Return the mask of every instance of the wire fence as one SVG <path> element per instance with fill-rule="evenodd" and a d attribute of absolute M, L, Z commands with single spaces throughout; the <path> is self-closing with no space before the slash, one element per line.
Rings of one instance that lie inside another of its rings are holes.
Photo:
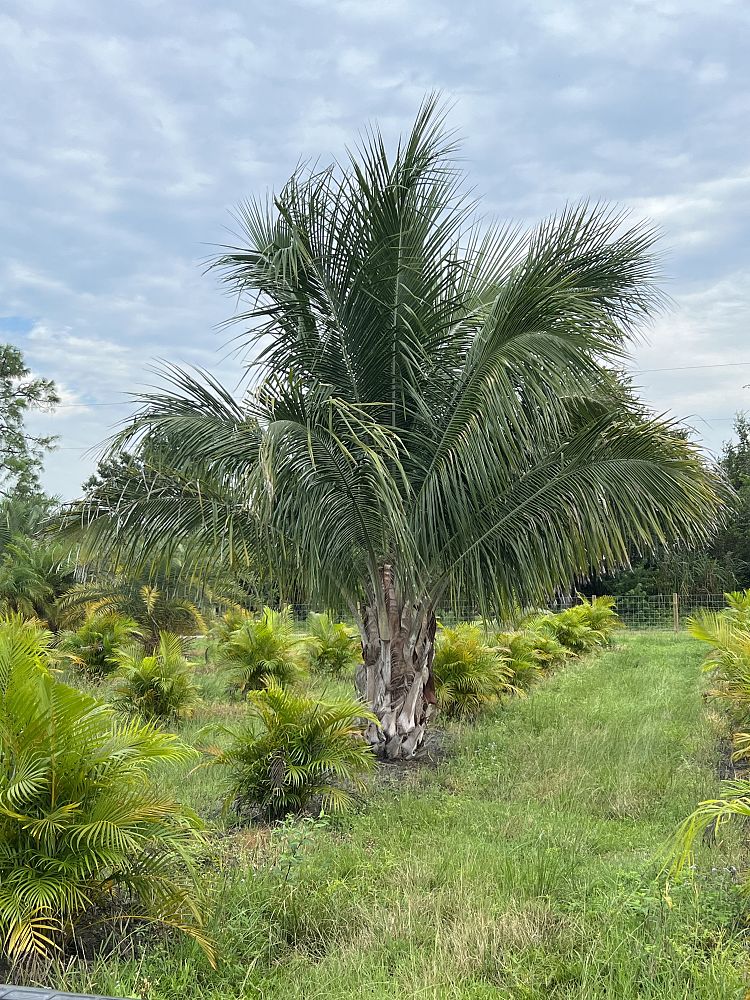
<path fill-rule="evenodd" d="M 703 610 L 718 611 L 726 606 L 726 600 L 723 593 L 701 594 L 675 594 L 654 595 L 622 595 L 615 597 L 615 608 L 626 627 L 635 630 L 670 630 L 679 631 L 685 628 L 688 619 Z M 458 608 L 444 609 L 437 616 L 442 625 L 451 626 L 461 621 L 474 621 L 481 617 L 477 606 L 466 605 Z M 301 625 L 306 622 L 310 611 L 318 610 L 305 605 L 298 604 L 290 606 L 295 622 Z M 558 611 L 577 603 L 573 599 L 550 604 L 550 610 Z M 348 611 L 340 610 L 333 615 L 339 621 L 352 622 L 352 614 Z"/>
<path fill-rule="evenodd" d="M 688 619 L 701 611 L 719 611 L 726 606 L 726 600 L 723 594 L 675 594 L 640 596 L 642 595 L 623 595 L 615 597 L 615 608 L 626 627 L 636 630 L 667 629 L 678 631 L 685 628 Z"/>

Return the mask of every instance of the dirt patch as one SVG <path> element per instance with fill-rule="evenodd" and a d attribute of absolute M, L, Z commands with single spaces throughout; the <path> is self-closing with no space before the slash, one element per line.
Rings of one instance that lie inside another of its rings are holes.
<path fill-rule="evenodd" d="M 434 728 L 428 730 L 422 745 L 412 759 L 391 761 L 383 759 L 378 760 L 376 779 L 380 784 L 389 785 L 399 784 L 425 768 L 430 769 L 435 769 L 450 756 L 451 742 L 445 730 Z"/>
<path fill-rule="evenodd" d="M 733 744 L 731 738 L 724 737 L 719 740 L 718 747 L 718 754 L 717 771 L 718 777 L 722 780 L 734 780 L 741 776 L 747 772 L 747 767 L 742 765 L 738 766 L 732 757 L 733 753 Z"/>

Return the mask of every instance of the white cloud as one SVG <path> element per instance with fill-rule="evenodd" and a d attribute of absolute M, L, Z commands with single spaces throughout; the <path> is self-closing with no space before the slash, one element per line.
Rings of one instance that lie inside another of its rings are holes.
<path fill-rule="evenodd" d="M 699 82 L 705 84 L 714 84 L 724 82 L 727 78 L 728 73 L 725 65 L 719 62 L 715 62 L 708 60 L 701 62 L 697 69 L 696 76 Z"/>

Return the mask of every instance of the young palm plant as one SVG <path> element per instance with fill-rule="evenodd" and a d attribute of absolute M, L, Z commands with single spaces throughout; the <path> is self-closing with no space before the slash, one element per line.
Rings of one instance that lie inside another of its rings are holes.
<path fill-rule="evenodd" d="M 55 628 L 60 624 L 60 616 L 57 600 L 74 585 L 74 566 L 68 550 L 63 546 L 44 540 L 15 535 L 5 546 L 0 561 L 0 613 L 18 613 L 46 621 Z"/>
<path fill-rule="evenodd" d="M 725 618 L 740 626 L 750 630 L 750 589 L 746 589 L 748 590 L 728 592 L 724 594 L 727 605 L 724 611 Z"/>
<path fill-rule="evenodd" d="M 283 685 L 293 680 L 297 672 L 298 649 L 300 640 L 295 631 L 293 618 L 288 607 L 278 611 L 266 607 L 258 618 L 248 617 L 235 628 L 219 646 L 219 656 L 228 673 L 231 686 L 245 696 L 251 690 L 263 688 L 271 679 Z"/>
<path fill-rule="evenodd" d="M 305 640 L 305 650 L 310 668 L 319 673 L 339 677 L 352 670 L 360 657 L 360 648 L 355 634 L 344 623 L 336 622 L 326 613 L 317 614 L 313 613 L 309 616 L 307 624 L 307 636 Z"/>
<path fill-rule="evenodd" d="M 170 633 L 160 632 L 157 648 L 149 654 L 141 643 L 135 643 L 118 649 L 115 655 L 117 665 L 122 676 L 116 688 L 116 705 L 128 711 L 137 713 L 149 720 L 175 720 L 191 715 L 199 699 L 199 692 L 194 680 L 194 668 L 186 657 L 190 642 L 183 637 Z"/>
<path fill-rule="evenodd" d="M 546 664 L 537 649 L 534 639 L 534 633 L 523 630 L 497 632 L 493 637 L 493 644 L 503 659 L 509 672 L 509 676 L 514 687 L 520 690 L 525 691 L 532 687 L 543 675 Z"/>
<path fill-rule="evenodd" d="M 472 718 L 504 696 L 516 691 L 514 671 L 507 658 L 506 651 L 489 644 L 487 636 L 480 625 L 462 623 L 453 628 L 442 629 L 439 635 L 433 665 L 433 673 L 437 703 L 449 718 L 463 719 Z"/>
<path fill-rule="evenodd" d="M 731 603 L 721 613 L 703 612 L 689 619 L 687 625 L 689 633 L 695 638 L 708 644 L 710 648 L 703 665 L 704 670 L 711 673 L 716 686 L 709 692 L 712 696 L 728 702 L 730 709 L 745 723 L 750 721 L 750 623 L 746 624 L 744 610 Z M 740 734 L 735 739 L 742 739 L 746 734 Z M 727 598 L 733 598 L 734 594 L 726 594 Z"/>
<path fill-rule="evenodd" d="M 534 622 L 535 627 L 543 632 L 547 632 L 569 651 L 580 656 L 606 643 L 607 637 L 606 632 L 593 626 L 587 605 L 579 604 L 564 610 L 558 613 L 539 616 Z"/>
<path fill-rule="evenodd" d="M 231 638 L 232 633 L 242 626 L 246 624 L 253 616 L 251 612 L 243 608 L 235 607 L 230 607 L 222 615 L 218 617 L 214 623 L 212 630 L 212 639 L 220 646 Z"/>
<path fill-rule="evenodd" d="M 360 632 L 364 657 L 357 684 L 378 720 L 367 729 L 372 745 L 390 758 L 415 754 L 434 708 L 432 671 L 437 607 L 475 601 L 486 618 L 514 605 L 537 606 L 604 563 L 613 568 L 656 546 L 708 538 L 722 505 L 723 486 L 673 424 L 651 417 L 619 373 L 632 339 L 660 305 L 654 231 L 600 206 L 569 207 L 527 233 L 479 221 L 453 162 L 456 146 L 437 101 L 429 98 L 392 157 L 376 131 L 344 163 L 325 170 L 297 171 L 277 197 L 244 203 L 238 213 L 238 236 L 214 261 L 228 288 L 243 304 L 236 319 L 247 332 L 250 391 L 240 402 L 208 375 L 167 369 L 164 390 L 141 397 L 142 409 L 113 442 L 113 453 L 128 449 L 149 470 L 148 487 L 114 488 L 73 508 L 71 521 L 85 526 L 88 543 L 130 562 L 180 544 L 200 562 L 210 558 L 244 569 L 260 558 L 283 593 L 299 593 L 325 607 L 349 607 Z"/>
<path fill-rule="evenodd" d="M 0 621 L 0 913 L 0 947 L 3 959 L 11 963 L 49 955 L 72 938 L 81 920 L 97 912 L 106 920 L 119 902 L 122 912 L 183 930 L 206 943 L 201 928 L 198 891 L 192 859 L 201 842 L 198 819 L 158 791 L 151 772 L 157 764 L 182 762 L 193 753 L 175 738 L 141 722 L 117 722 L 111 707 L 55 679 L 48 669 L 52 636 L 19 619 Z"/>
<path fill-rule="evenodd" d="M 298 813 L 318 804 L 328 811 L 344 811 L 354 803 L 356 792 L 364 789 L 364 777 L 376 765 L 373 752 L 362 736 L 363 724 L 372 718 L 360 701 L 344 698 L 326 702 L 290 691 L 271 679 L 264 690 L 251 692 L 249 696 L 252 714 L 257 722 L 230 736 L 230 745 L 225 749 L 211 751 L 214 763 L 227 769 L 228 800 L 241 812 L 256 811 L 265 819 L 274 820 L 291 813 Z"/>
<path fill-rule="evenodd" d="M 61 636 L 58 642 L 59 649 L 75 667 L 93 678 L 98 678 L 114 672 L 118 667 L 117 649 L 131 641 L 139 634 L 138 625 L 134 620 L 124 617 L 115 611 L 93 616 L 85 621 L 82 626 L 73 632 L 69 632 Z"/>
<path fill-rule="evenodd" d="M 578 594 L 579 606 L 585 610 L 581 613 L 591 628 L 604 635 L 605 641 L 609 641 L 614 632 L 624 627 L 616 611 L 616 601 L 614 597 L 604 595 L 596 596 L 587 599 L 584 595 Z"/>

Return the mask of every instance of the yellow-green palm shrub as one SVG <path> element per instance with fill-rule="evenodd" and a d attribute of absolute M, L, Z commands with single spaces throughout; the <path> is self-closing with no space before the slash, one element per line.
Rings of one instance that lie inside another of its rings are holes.
<path fill-rule="evenodd" d="M 538 613 L 527 616 L 523 623 L 523 627 L 552 637 L 570 652 L 577 655 L 582 655 L 609 643 L 614 632 L 622 628 L 623 624 L 616 612 L 614 598 L 606 596 L 587 598 L 579 594 L 579 603 L 558 613 Z"/>
<path fill-rule="evenodd" d="M 475 717 L 484 709 L 515 690 L 513 670 L 509 665 L 506 653 L 491 643 L 482 627 L 475 624 L 461 623 L 453 628 L 442 628 L 437 638 L 433 669 L 437 702 L 439 707 L 449 718 L 464 719 Z"/>
<path fill-rule="evenodd" d="M 742 615 L 736 616 L 731 608 L 719 613 L 705 612 L 688 619 L 687 627 L 690 634 L 711 647 L 704 662 L 704 670 L 711 673 L 716 684 L 710 693 L 714 696 L 726 700 L 739 716 L 745 719 L 750 712 L 750 624 L 745 626 Z"/>
<path fill-rule="evenodd" d="M 216 764 L 226 768 L 228 789 L 227 800 L 241 813 L 254 812 L 269 820 L 300 812 L 318 804 L 325 810 L 340 812 L 350 807 L 355 799 L 355 792 L 364 790 L 364 776 L 375 767 L 375 757 L 362 735 L 364 724 L 373 718 L 360 701 L 349 698 L 324 701 L 291 691 L 270 679 L 265 689 L 249 692 L 252 722 L 238 732 L 231 734 L 228 748 L 210 751 Z"/>
<path fill-rule="evenodd" d="M 242 626 L 253 617 L 249 610 L 236 606 L 232 606 L 216 619 L 211 631 L 211 639 L 219 646 L 230 639 L 232 633 Z"/>
<path fill-rule="evenodd" d="M 140 642 L 119 649 L 116 655 L 117 665 L 122 676 L 116 688 L 116 705 L 130 711 L 135 712 L 150 720 L 175 720 L 191 715 L 199 699 L 199 691 L 194 681 L 194 668 L 186 657 L 190 640 L 172 633 L 160 632 L 158 638 L 158 645 L 150 654 Z"/>
<path fill-rule="evenodd" d="M 542 677 L 543 669 L 541 661 L 536 654 L 530 633 L 520 630 L 494 633 L 493 644 L 496 651 L 503 659 L 512 679 L 513 686 L 520 691 L 526 691 Z"/>
<path fill-rule="evenodd" d="M 594 596 L 587 599 L 583 594 L 578 594 L 580 612 L 587 624 L 597 632 L 603 634 L 605 642 L 609 642 L 614 632 L 623 628 L 624 626 L 616 611 L 616 601 L 614 597 L 606 595 Z"/>
<path fill-rule="evenodd" d="M 750 590 L 725 593 L 727 607 L 720 612 L 703 612 L 689 619 L 687 625 L 689 633 L 695 638 L 708 644 L 710 648 L 703 666 L 706 671 L 711 673 L 716 685 L 709 693 L 727 702 L 742 723 L 747 723 L 750 718 Z M 747 821 L 750 816 L 750 781 L 742 779 L 722 783 L 722 798 L 701 801 L 696 809 L 683 823 L 677 833 L 673 847 L 671 873 L 676 876 L 692 859 L 694 843 L 710 828 L 715 834 L 722 825 L 736 818 Z M 738 732 L 733 737 L 735 759 L 748 758 L 750 754 L 750 733 Z M 746 893 L 750 892 L 750 883 L 746 880 L 743 888 Z"/>
<path fill-rule="evenodd" d="M 354 631 L 343 623 L 334 621 L 327 613 L 317 614 L 313 613 L 308 617 L 307 628 L 308 635 L 305 640 L 305 651 L 309 667 L 316 672 L 333 676 L 339 676 L 351 670 L 361 656 L 361 648 Z"/>
<path fill-rule="evenodd" d="M 291 682 L 297 675 L 300 639 L 296 634 L 290 608 L 284 608 L 279 611 L 266 607 L 258 617 L 247 617 L 219 646 L 219 656 L 228 674 L 230 685 L 244 695 L 253 690 L 261 689 L 271 680 L 284 684 Z"/>
<path fill-rule="evenodd" d="M 587 607 L 583 605 L 575 605 L 556 614 L 550 614 L 536 619 L 534 625 L 542 631 L 546 631 L 568 650 L 577 655 L 582 655 L 605 644 L 606 636 L 604 632 L 594 627 L 591 623 Z"/>
<path fill-rule="evenodd" d="M 523 631 L 533 649 L 534 655 L 543 673 L 552 670 L 566 662 L 572 655 L 571 651 L 566 647 L 553 635 L 543 629 L 538 630 L 528 627 Z"/>
<path fill-rule="evenodd" d="M 177 927 L 203 941 L 198 890 L 192 863 L 194 853 L 201 843 L 200 824 L 196 816 L 160 793 L 151 776 L 154 765 L 184 761 L 193 753 L 173 736 L 138 721 L 118 721 L 110 707 L 56 679 L 49 670 L 52 636 L 18 619 L 0 621 L 0 921 L 0 955 L 10 963 L 52 954 L 72 937 L 81 918 L 101 908 L 103 918 L 121 903 L 123 913 Z"/>
<path fill-rule="evenodd" d="M 77 630 L 63 634 L 59 642 L 59 648 L 73 665 L 92 678 L 102 677 L 115 671 L 118 665 L 116 650 L 132 640 L 139 634 L 138 624 L 133 620 L 113 611 L 90 617 Z"/>
<path fill-rule="evenodd" d="M 726 592 L 724 595 L 727 605 L 723 613 L 726 618 L 738 626 L 746 628 L 750 630 L 750 589 L 740 591 Z"/>

